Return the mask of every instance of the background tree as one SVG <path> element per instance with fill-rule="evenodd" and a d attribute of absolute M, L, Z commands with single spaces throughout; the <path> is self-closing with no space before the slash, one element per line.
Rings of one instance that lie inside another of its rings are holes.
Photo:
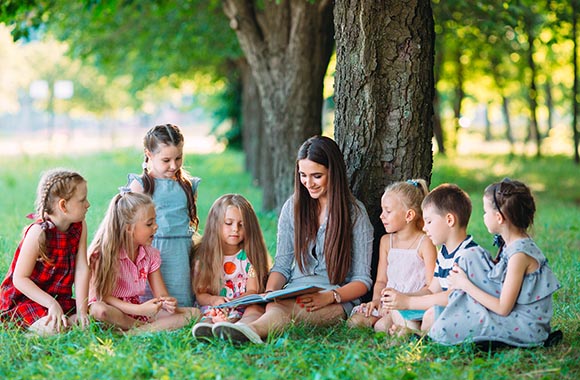
<path fill-rule="evenodd" d="M 279 208 L 291 193 L 296 150 L 306 138 L 321 132 L 323 80 L 334 45 L 333 36 L 332 1 L 319 1 L 289 0 L 272 1 L 223 0 L 224 11 L 230 20 L 230 25 L 236 33 L 241 47 L 248 62 L 260 95 L 264 118 L 265 143 L 261 148 L 268 151 L 270 159 L 262 163 L 272 167 L 273 180 L 268 184 L 264 183 L 264 209 Z"/>
<path fill-rule="evenodd" d="M 335 8 L 336 46 L 337 62 L 335 80 L 335 136 L 345 156 L 351 187 L 354 193 L 366 206 L 378 237 L 385 232 L 380 220 L 380 199 L 385 188 L 390 182 L 414 178 L 423 178 L 430 182 L 432 166 L 432 126 L 434 83 L 433 71 L 434 53 L 434 26 L 430 0 L 411 0 L 404 3 L 394 0 L 377 2 L 373 0 L 336 0 Z"/>

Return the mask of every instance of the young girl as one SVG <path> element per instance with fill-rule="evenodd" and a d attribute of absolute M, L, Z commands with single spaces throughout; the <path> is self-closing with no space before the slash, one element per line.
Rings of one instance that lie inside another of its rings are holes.
<path fill-rule="evenodd" d="M 196 264 L 193 287 L 197 300 L 205 317 L 193 327 L 193 335 L 198 338 L 212 335 L 212 323 L 222 321 L 249 323 L 261 315 L 264 307 L 255 305 L 228 309 L 211 308 L 245 294 L 260 293 L 264 292 L 269 268 L 269 257 L 257 217 L 252 206 L 243 196 L 236 194 L 226 194 L 217 199 L 210 210 L 202 239 L 195 256 Z"/>
<path fill-rule="evenodd" d="M 161 263 L 159 251 L 151 246 L 157 228 L 155 207 L 150 197 L 139 193 L 123 192 L 114 197 L 89 249 L 92 274 L 90 292 L 90 315 L 97 320 L 102 321 L 124 330 L 131 329 L 153 331 L 182 328 L 193 317 L 200 312 L 196 308 L 178 308 L 178 303 L 175 298 L 169 296 L 159 269 Z M 143 295 L 147 282 L 155 297 L 141 304 L 139 297 Z"/>
<path fill-rule="evenodd" d="M 449 287 L 456 290 L 450 294 L 448 305 L 436 321 L 429 334 L 436 341 L 446 344 L 456 344 L 467 340 L 500 342 L 515 346 L 535 346 L 543 344 L 550 334 L 550 322 L 553 313 L 552 302 L 552 294 L 561 287 L 548 264 L 546 258 L 527 232 L 533 222 L 536 209 L 534 199 L 528 187 L 521 182 L 506 179 L 486 187 L 483 199 L 484 207 L 484 222 L 490 233 L 500 235 L 503 240 L 498 257 L 499 261 L 495 266 L 488 260 L 483 260 L 468 254 L 461 257 L 449 276 Z"/>
<path fill-rule="evenodd" d="M 380 241 L 378 270 L 373 292 L 373 298 L 371 302 L 355 307 L 348 322 L 350 327 L 363 326 L 373 327 L 377 331 L 388 331 L 392 324 L 391 314 L 387 312 L 380 312 L 381 292 L 386 287 L 395 289 L 404 293 L 410 293 L 415 292 L 428 285 L 432 280 L 438 251 L 422 230 L 423 222 L 421 204 L 428 191 L 427 183 L 422 179 L 403 182 L 395 182 L 387 187 L 381 199 L 382 212 L 380 217 L 388 234 L 383 236 Z"/>
<path fill-rule="evenodd" d="M 49 335 L 62 331 L 76 322 L 84 327 L 88 324 L 87 311 L 87 303 L 89 272 L 86 255 L 87 233 L 85 215 L 90 205 L 87 199 L 87 183 L 80 174 L 67 170 L 55 169 L 45 173 L 40 181 L 37 192 L 36 208 L 38 219 L 25 230 L 24 236 L 17 249 L 7 274 L 0 288 L 0 319 L 7 321 L 12 321 L 41 335 Z M 76 300 L 72 298 L 72 289 L 74 283 Z M 76 316 L 71 315 L 76 312 Z"/>
<path fill-rule="evenodd" d="M 193 306 L 193 296 L 191 288 L 190 254 L 192 242 L 192 236 L 198 226 L 196 194 L 200 178 L 190 178 L 188 173 L 182 168 L 184 139 L 178 127 L 170 124 L 156 126 L 149 130 L 144 139 L 144 148 L 145 158 L 142 175 L 129 174 L 129 186 L 131 191 L 148 194 L 152 197 L 156 207 L 157 219 L 159 228 L 153 242 L 153 246 L 161 252 L 162 263 L 161 272 L 166 282 L 169 292 L 176 297 L 181 306 Z M 147 289 L 145 299 L 151 298 L 151 292 Z"/>

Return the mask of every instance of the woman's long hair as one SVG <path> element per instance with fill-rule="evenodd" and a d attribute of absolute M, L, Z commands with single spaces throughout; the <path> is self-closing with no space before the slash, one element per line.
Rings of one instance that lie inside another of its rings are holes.
<path fill-rule="evenodd" d="M 98 301 L 111 294 L 116 284 L 120 251 L 124 249 L 127 253 L 135 251 L 132 234 L 128 227 L 136 223 L 139 211 L 148 206 L 155 206 L 150 196 L 139 193 L 128 192 L 115 195 L 111 201 L 106 214 L 97 231 L 88 251 L 92 274 L 91 286 Z"/>
<path fill-rule="evenodd" d="M 300 270 L 304 271 L 310 243 L 315 242 L 319 224 L 318 218 L 319 208 L 319 202 L 310 196 L 306 187 L 301 184 L 298 162 L 304 158 L 324 166 L 328 169 L 327 195 L 328 199 L 328 215 L 324 248 L 325 259 L 329 278 L 332 284 L 340 284 L 344 281 L 351 268 L 352 254 L 352 234 L 351 209 L 356 203 L 349 187 L 343 155 L 335 141 L 325 136 L 314 136 L 307 140 L 300 148 L 297 155 L 295 174 L 294 205 L 294 217 L 295 235 L 294 240 L 295 258 Z"/>
<path fill-rule="evenodd" d="M 259 293 L 264 291 L 270 266 L 270 259 L 259 223 L 252 205 L 242 196 L 238 194 L 226 194 L 217 199 L 210 209 L 201 241 L 195 252 L 195 259 L 193 281 L 193 291 L 199 293 L 206 292 L 217 295 L 223 286 L 222 271 L 224 254 L 222 248 L 222 228 L 228 207 L 235 207 L 240 211 L 244 230 L 244 239 L 240 244 L 239 248 L 244 249 L 251 264 L 254 268 L 259 285 Z"/>

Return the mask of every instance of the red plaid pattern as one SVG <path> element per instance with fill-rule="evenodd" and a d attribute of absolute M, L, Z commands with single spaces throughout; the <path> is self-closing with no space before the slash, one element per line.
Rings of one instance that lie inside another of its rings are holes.
<path fill-rule="evenodd" d="M 47 256 L 51 258 L 52 263 L 48 263 L 42 260 L 38 260 L 30 277 L 32 281 L 44 291 L 54 297 L 59 303 L 66 314 L 71 314 L 75 312 L 75 301 L 72 297 L 72 288 L 74 280 L 76 256 L 82 231 L 82 222 L 72 224 L 66 232 L 59 231 L 56 227 L 45 230 L 46 238 L 46 248 Z M 23 327 L 27 327 L 48 314 L 48 310 L 44 307 L 28 298 L 15 288 L 13 284 L 13 272 L 20 253 L 22 240 L 17 249 L 7 274 L 0 287 L 0 319 L 13 321 Z M 29 225 L 25 232 L 25 237 L 32 225 Z"/>

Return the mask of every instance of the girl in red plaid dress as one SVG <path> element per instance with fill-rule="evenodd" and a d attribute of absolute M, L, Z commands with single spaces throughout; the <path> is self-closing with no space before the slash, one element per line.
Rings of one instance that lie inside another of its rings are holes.
<path fill-rule="evenodd" d="M 92 272 L 90 287 L 90 315 L 96 319 L 123 330 L 142 331 L 153 331 L 177 329 L 186 325 L 192 317 L 199 317 L 199 310 L 191 307 L 178 307 L 177 299 L 169 295 L 160 270 L 161 262 L 159 250 L 151 246 L 157 228 L 155 206 L 150 196 L 144 194 L 130 192 L 128 188 L 122 190 L 111 201 L 106 215 L 99 228 L 89 249 L 90 255 L 89 261 Z M 140 297 L 144 295 L 148 283 L 154 298 L 141 303 Z"/>
<path fill-rule="evenodd" d="M 4 280 L 0 286 L 0 319 L 13 322 L 17 325 L 31 330 L 42 335 L 50 335 L 64 330 L 77 322 L 84 328 L 88 323 L 87 308 L 89 272 L 86 253 L 87 235 L 85 216 L 90 205 L 87 199 L 87 183 L 81 175 L 75 172 L 59 169 L 54 169 L 44 174 L 39 184 L 36 201 L 38 220 L 26 229 Z M 76 301 L 73 297 L 72 289 L 75 284 Z"/>

